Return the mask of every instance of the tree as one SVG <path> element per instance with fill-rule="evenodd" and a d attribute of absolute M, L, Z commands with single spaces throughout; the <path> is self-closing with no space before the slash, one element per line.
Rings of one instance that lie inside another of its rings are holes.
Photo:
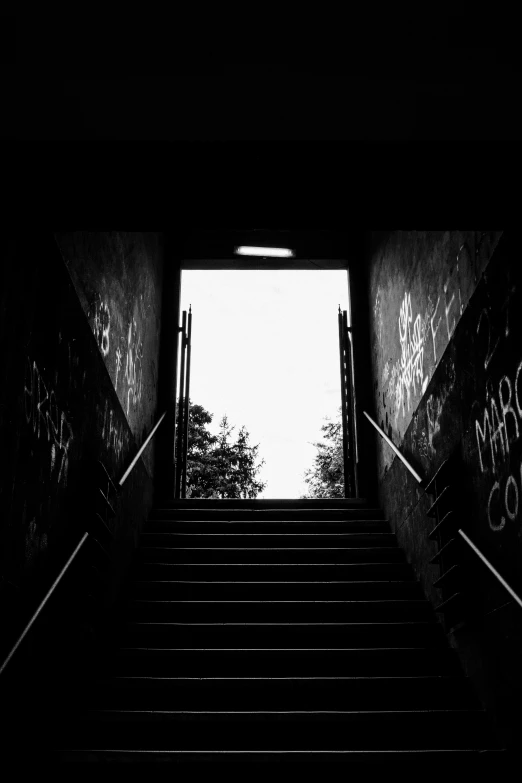
<path fill-rule="evenodd" d="M 235 427 L 230 425 L 226 414 L 221 421 L 218 435 L 213 435 L 206 427 L 211 423 L 213 415 L 197 404 L 190 404 L 189 413 L 189 426 L 187 460 L 187 498 L 255 498 L 265 488 L 266 484 L 257 480 L 257 476 L 265 460 L 258 461 L 259 444 L 252 447 L 249 443 L 249 434 L 244 426 L 241 427 L 235 441 L 231 438 Z"/>
<path fill-rule="evenodd" d="M 322 425 L 321 430 L 323 434 L 324 442 L 317 442 L 313 444 L 317 449 L 313 467 L 305 472 L 304 479 L 309 488 L 307 493 L 301 497 L 306 498 L 315 498 L 344 497 L 344 472 L 342 426 L 340 416 L 341 410 L 340 408 L 338 418 L 335 422 L 325 416 L 326 423 Z"/>

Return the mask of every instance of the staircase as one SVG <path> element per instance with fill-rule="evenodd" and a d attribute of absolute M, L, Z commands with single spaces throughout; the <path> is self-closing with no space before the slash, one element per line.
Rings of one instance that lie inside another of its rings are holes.
<path fill-rule="evenodd" d="M 83 708 L 61 733 L 60 761 L 315 761 L 364 762 L 424 766 L 426 758 L 483 757 L 483 752 L 499 750 L 488 721 L 405 557 L 382 514 L 362 500 L 290 501 L 189 501 L 154 510 L 141 538 L 128 595 L 127 608 L 111 657 L 103 662 L 103 672 L 77 696 Z"/>

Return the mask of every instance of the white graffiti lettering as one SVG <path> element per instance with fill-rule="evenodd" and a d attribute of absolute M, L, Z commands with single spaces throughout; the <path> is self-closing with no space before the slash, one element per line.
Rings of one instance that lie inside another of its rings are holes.
<path fill-rule="evenodd" d="M 122 354 L 119 348 L 119 346 L 116 350 L 116 368 L 115 385 L 115 389 L 117 392 L 118 378 L 122 363 Z"/>
<path fill-rule="evenodd" d="M 505 493 L 504 498 L 506 511 L 508 516 L 510 520 L 514 520 L 518 513 L 518 503 L 519 497 L 518 488 L 515 480 L 511 474 L 506 483 Z M 514 510 L 511 510 L 508 500 L 509 490 L 510 487 L 513 487 L 515 498 Z"/>
<path fill-rule="evenodd" d="M 107 356 L 109 352 L 110 342 L 109 344 L 110 321 L 110 313 L 108 305 L 104 302 L 100 302 L 95 304 L 94 320 L 93 329 L 98 345 L 104 357 Z"/>
<path fill-rule="evenodd" d="M 116 420 L 113 420 L 113 410 L 109 406 L 108 401 L 105 401 L 105 408 L 102 431 L 102 436 L 108 448 L 113 450 L 118 461 L 121 459 L 124 450 L 128 444 L 128 434 L 123 425 L 118 424 Z"/>
<path fill-rule="evenodd" d="M 518 414 L 522 419 L 522 406 L 520 400 L 519 392 L 518 388 L 519 378 L 520 372 L 522 368 L 522 361 L 517 369 L 515 380 L 515 397 L 517 408 Z"/>
<path fill-rule="evenodd" d="M 500 492 L 500 486 L 498 481 L 496 481 L 491 489 L 488 501 L 487 516 L 488 514 L 488 522 L 491 529 L 496 532 L 502 530 L 506 523 L 505 516 L 501 518 L 499 523 L 494 523 L 491 517 L 492 498 L 495 492 Z"/>
<path fill-rule="evenodd" d="M 32 428 L 33 433 L 39 440 L 41 436 L 46 436 L 48 442 L 52 441 L 50 452 L 50 472 L 51 478 L 58 468 L 57 481 L 67 484 L 69 453 L 70 445 L 73 439 L 73 431 L 65 413 L 59 410 L 54 390 L 49 392 L 35 362 L 27 358 L 24 392 L 24 404 L 27 424 Z M 57 452 L 60 457 L 57 461 Z"/>
<path fill-rule="evenodd" d="M 500 417 L 494 395 L 492 393 L 489 405 L 485 405 L 482 419 L 483 427 L 477 417 L 475 423 L 476 439 L 481 471 L 484 472 L 485 468 L 483 457 L 483 453 L 487 446 L 486 436 L 489 432 L 489 442 L 491 458 L 491 466 L 494 472 L 496 468 L 496 457 L 501 455 L 503 460 L 510 451 L 510 444 L 519 439 L 520 431 L 515 410 L 511 404 L 513 395 L 511 383 L 508 376 L 504 375 L 500 381 L 498 389 L 498 395 L 502 417 Z M 520 404 L 518 384 L 522 363 L 520 361 L 515 375 L 514 396 L 518 414 L 522 421 L 522 412 Z M 508 433 L 507 418 L 509 414 L 514 424 L 510 437 Z M 507 397 L 504 390 L 507 389 Z"/>
<path fill-rule="evenodd" d="M 503 487 L 503 481 L 496 480 L 490 490 L 487 507 L 487 516 L 490 529 L 495 532 L 503 530 L 508 520 L 513 522 L 517 519 L 519 510 L 519 499 L 522 488 L 522 462 L 521 460 L 519 475 L 520 473 L 519 485 L 513 473 L 508 476 Z"/>
<path fill-rule="evenodd" d="M 519 432 L 517 416 L 511 404 L 512 391 L 510 382 L 508 377 L 504 376 L 501 380 L 499 386 L 499 397 L 503 417 L 504 427 L 504 431 L 506 435 L 506 449 L 509 454 L 509 445 L 510 439 L 508 436 L 507 429 L 506 414 L 511 414 L 513 420 L 515 425 L 515 433 L 516 431 L 515 441 L 519 436 Z M 502 391 L 503 385 L 507 386 L 508 392 L 508 398 L 506 403 Z"/>
<path fill-rule="evenodd" d="M 455 293 L 453 292 L 449 305 L 446 300 L 445 310 L 447 331 L 448 340 L 450 339 L 456 326 L 456 318 L 457 317 L 453 316 L 453 321 L 450 329 L 449 323 L 448 316 L 453 304 L 455 297 Z M 444 291 L 445 297 L 447 296 L 448 282 L 446 282 L 444 286 Z M 459 292 L 460 295 L 460 289 Z"/>
<path fill-rule="evenodd" d="M 416 318 L 412 329 L 411 325 L 413 320 L 411 300 L 411 296 L 406 294 L 400 309 L 399 320 L 399 336 L 401 348 L 401 375 L 400 382 L 403 389 L 396 391 L 396 395 L 401 401 L 404 410 L 404 389 L 406 393 L 408 411 L 411 406 L 411 390 L 413 386 L 413 393 L 417 394 L 417 383 L 423 393 L 427 387 L 428 379 L 423 377 L 423 366 L 424 340 L 423 327 L 419 313 Z"/>
<path fill-rule="evenodd" d="M 439 319 L 437 323 L 437 326 L 434 330 L 433 324 L 435 319 L 439 304 L 440 300 L 440 296 L 439 296 L 435 307 L 434 312 L 430 320 L 432 336 L 434 357 L 434 363 L 436 364 L 437 360 L 436 349 L 436 336 L 440 326 L 442 320 L 442 316 L 439 316 Z"/>
<path fill-rule="evenodd" d="M 462 314 L 463 308 L 461 293 L 458 282 L 459 268 L 457 263 L 456 268 L 455 284 L 450 293 L 452 273 L 449 274 L 443 286 L 444 301 L 443 306 L 444 316 L 440 313 L 437 320 L 438 309 L 441 302 L 441 296 L 438 296 L 437 301 L 430 318 L 434 365 L 437 365 L 437 357 L 441 355 L 445 349 L 455 330 L 458 320 Z M 445 318 L 446 328 L 446 332 L 440 330 L 443 318 Z M 456 298 L 458 292 L 458 307 L 456 307 L 457 303 Z M 437 345 L 439 349 L 437 352 Z"/>
<path fill-rule="evenodd" d="M 143 370 L 142 366 L 143 348 L 142 342 L 137 333 L 136 321 L 134 319 L 129 325 L 127 345 L 127 352 L 124 376 L 128 386 L 126 398 L 127 398 L 126 413 L 129 414 L 130 404 L 131 397 L 135 406 L 141 400 L 142 390 L 142 378 Z"/>

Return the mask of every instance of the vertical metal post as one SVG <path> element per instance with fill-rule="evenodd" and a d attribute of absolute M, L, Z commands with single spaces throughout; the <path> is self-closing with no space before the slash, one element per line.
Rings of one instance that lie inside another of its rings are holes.
<path fill-rule="evenodd" d="M 353 496 L 359 497 L 356 459 L 357 449 L 356 443 L 355 396 L 352 361 L 352 342 L 347 321 L 347 311 L 343 311 L 343 330 L 345 337 L 345 351 L 344 358 L 346 373 L 346 395 L 348 415 L 349 451 L 349 460 L 350 474 Z"/>
<path fill-rule="evenodd" d="M 345 487 L 344 492 L 345 499 L 349 497 L 350 484 L 349 480 L 348 449 L 348 427 L 347 418 L 348 410 L 346 396 L 346 384 L 344 332 L 343 325 L 343 317 L 339 306 L 338 316 L 339 338 L 340 372 L 342 405 L 341 408 L 342 415 L 343 447 L 344 483 Z"/>
<path fill-rule="evenodd" d="M 192 315 L 191 306 L 189 306 L 187 334 L 186 363 L 185 404 L 183 423 L 184 427 L 183 436 L 183 457 L 182 470 L 181 493 L 181 498 L 186 498 L 187 470 L 188 435 L 189 425 L 189 407 L 190 377 L 191 351 L 191 341 Z"/>
<path fill-rule="evenodd" d="M 181 339 L 181 356 L 180 379 L 180 390 L 178 408 L 178 439 L 177 446 L 175 496 L 176 500 L 180 498 L 181 484 L 181 480 L 183 468 L 183 437 L 184 431 L 183 424 L 184 402 L 184 394 L 183 396 L 185 377 L 185 360 L 187 312 L 183 311 L 182 316 Z"/>

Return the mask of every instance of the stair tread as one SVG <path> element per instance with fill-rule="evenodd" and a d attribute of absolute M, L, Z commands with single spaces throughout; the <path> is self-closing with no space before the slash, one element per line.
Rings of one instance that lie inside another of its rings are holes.
<path fill-rule="evenodd" d="M 260 582 L 250 581 L 224 580 L 147 580 L 140 579 L 135 582 L 136 585 L 146 584 L 171 585 L 177 584 L 182 585 L 242 585 L 265 585 L 269 586 L 274 585 L 285 585 L 289 584 L 296 585 L 322 585 L 326 584 L 331 585 L 392 585 L 411 585 L 411 582 L 403 580 L 317 580 L 313 581 L 293 580 L 275 581 L 269 580 Z"/>
<path fill-rule="evenodd" d="M 147 524 L 153 524 L 159 522 L 168 522 L 174 526 L 179 523 L 187 523 L 199 524 L 209 522 L 217 524 L 225 523 L 228 524 L 237 524 L 250 523 L 253 521 L 267 523 L 271 525 L 286 524 L 295 525 L 304 523 L 321 525 L 333 522 L 350 526 L 354 523 L 364 523 L 375 522 L 384 523 L 389 520 L 378 514 L 372 516 L 339 518 L 339 514 L 329 519 L 322 519 L 319 517 L 297 518 L 270 517 L 262 518 L 262 515 L 253 514 L 251 519 L 246 515 L 244 519 L 240 518 L 232 519 L 205 518 L 201 513 L 196 518 L 192 517 L 180 516 L 173 518 L 167 516 L 163 517 L 151 517 Z"/>
<path fill-rule="evenodd" d="M 104 678 L 97 682 L 110 682 L 123 680 L 170 681 L 220 681 L 224 680 L 231 681 L 246 681 L 257 680 L 270 681 L 274 680 L 295 681 L 314 681 L 318 680 L 325 681 L 382 680 L 435 680 L 433 679 L 441 680 L 466 681 L 465 675 L 399 675 L 395 677 L 378 675 L 373 676 L 350 676 L 342 675 L 338 676 L 322 675 L 311 676 L 257 677 L 252 676 L 202 677 L 193 677 L 179 676 L 171 677 L 148 675 L 116 675 L 109 678 Z"/>
<path fill-rule="evenodd" d="M 406 757 L 421 758 L 463 754 L 477 754 L 481 756 L 485 753 L 503 753 L 504 749 L 490 748 L 486 749 L 466 748 L 416 749 L 373 750 L 346 750 L 342 749 L 330 750 L 250 750 L 246 749 L 224 750 L 188 750 L 178 749 L 174 750 L 108 749 L 94 747 L 89 749 L 77 748 L 63 749 L 59 748 L 56 752 L 61 754 L 70 755 L 87 756 L 97 754 L 110 758 L 119 756 L 123 761 L 125 756 L 133 760 L 139 757 L 154 760 L 170 760 L 178 756 L 184 761 L 191 757 L 196 761 L 200 760 L 227 761 L 235 757 L 246 758 L 250 761 L 264 761 L 273 758 L 279 760 L 284 757 L 289 757 L 292 761 L 316 759 L 322 762 L 330 757 L 336 761 L 341 757 L 354 758 L 358 760 L 388 760 L 397 758 L 402 765 Z"/>
<path fill-rule="evenodd" d="M 103 715 L 109 717 L 124 716 L 141 716 L 162 719 L 170 717 L 186 717 L 196 719 L 201 716 L 207 716 L 223 718 L 239 716 L 243 719 L 271 716 L 278 719 L 312 716 L 336 719 L 359 717 L 366 718 L 384 717 L 385 718 L 434 716 L 438 717 L 459 716 L 485 717 L 486 713 L 481 708 L 465 707 L 457 707 L 453 708 L 432 709 L 388 710 L 164 710 L 160 709 L 144 710 L 101 708 L 89 709 L 81 716 L 90 719 Z"/>
<path fill-rule="evenodd" d="M 242 598 L 236 600 L 230 599 L 222 599 L 218 598 L 213 600 L 197 599 L 186 599 L 164 600 L 149 598 L 133 598 L 131 603 L 158 604 L 372 604 L 422 604 L 427 606 L 431 606 L 430 602 L 423 598 L 397 598 L 354 601 L 336 600 L 324 600 L 320 599 L 314 600 L 306 599 L 299 601 L 288 599 L 269 600 Z"/>
<path fill-rule="evenodd" d="M 316 506 L 321 507 L 324 505 L 328 506 L 332 504 L 342 506 L 347 506 L 364 504 L 368 503 L 368 498 L 344 498 L 334 497 L 328 498 L 235 498 L 221 499 L 217 502 L 224 507 L 231 505 L 241 505 L 259 507 L 264 507 L 268 505 L 299 507 L 300 506 Z M 212 498 L 182 498 L 167 502 L 162 502 L 154 508 L 179 508 L 194 505 L 208 505 L 214 507 L 216 506 L 216 499 Z"/>
<path fill-rule="evenodd" d="M 228 622 L 179 622 L 173 621 L 169 622 L 145 621 L 128 621 L 127 624 L 142 625 L 204 626 L 240 625 L 257 626 L 316 626 L 320 627 L 327 626 L 382 626 L 387 627 L 394 626 L 415 625 L 439 627 L 439 623 L 435 620 L 429 621 L 414 620 L 410 621 L 390 621 L 384 622 L 380 621 L 372 622 L 286 622 L 240 622 L 236 621 Z"/>
<path fill-rule="evenodd" d="M 164 653 L 171 652 L 206 652 L 210 653 L 221 652 L 238 652 L 245 653 L 262 652 L 264 653 L 273 651 L 279 653 L 288 653 L 303 652 L 307 653 L 316 652 L 322 653 L 329 652 L 355 652 L 363 654 L 370 652 L 388 653 L 390 652 L 427 651 L 432 652 L 433 648 L 423 646 L 413 647 L 392 647 L 388 648 L 378 647 L 349 648 L 345 647 L 319 648 L 242 648 L 238 647 L 228 648 L 205 648 L 197 647 L 169 648 L 131 647 L 119 647 L 119 651 L 135 651 L 158 652 Z M 451 648 L 447 648 L 448 653 L 455 654 Z"/>
<path fill-rule="evenodd" d="M 396 540 L 395 534 L 391 533 L 352 533 L 328 533 L 324 532 L 318 533 L 262 533 L 203 533 L 171 532 L 159 534 L 144 530 L 141 535 L 143 541 L 148 536 L 162 535 L 168 537 L 223 537 L 227 538 L 240 537 L 274 537 L 278 538 L 304 536 L 305 537 L 331 537 L 337 539 L 349 539 L 362 536 L 375 537 L 385 537 Z"/>
<path fill-rule="evenodd" d="M 224 557 L 229 553 L 239 552 L 253 554 L 257 552 L 264 552 L 290 554 L 295 552 L 304 557 L 310 554 L 317 553 L 325 554 L 330 553 L 339 553 L 340 557 L 350 555 L 354 555 L 359 552 L 366 554 L 372 553 L 386 555 L 394 553 L 404 556 L 401 549 L 393 547 L 277 547 L 172 547 L 149 546 L 140 548 L 140 552 L 145 556 L 154 552 L 167 555 L 173 553 L 192 553 L 196 554 L 213 553 Z"/>
<path fill-rule="evenodd" d="M 207 567 L 218 566 L 246 566 L 250 567 L 299 566 L 311 566 L 309 567 L 342 565 L 371 566 L 383 565 L 387 566 L 409 566 L 408 562 L 391 562 L 387 561 L 383 562 L 356 562 L 352 563 L 334 562 L 328 562 L 324 563 L 320 562 L 288 563 L 265 563 L 235 562 L 231 563 L 223 562 L 173 562 L 151 561 L 144 561 L 142 565 L 183 566 L 203 566 Z"/>
<path fill-rule="evenodd" d="M 257 680 L 270 681 L 275 680 L 294 681 L 325 680 L 329 681 L 362 680 L 442 680 L 465 681 L 464 675 L 434 674 L 398 675 L 394 677 L 387 675 L 379 675 L 351 676 L 341 675 L 334 677 L 327 675 L 316 675 L 312 677 L 211 677 L 166 677 L 151 675 L 136 674 L 132 675 L 116 675 L 97 682 L 118 682 L 122 680 L 142 680 L 156 682 L 160 681 L 177 682 L 209 682 L 226 680 L 232 682 Z"/>

